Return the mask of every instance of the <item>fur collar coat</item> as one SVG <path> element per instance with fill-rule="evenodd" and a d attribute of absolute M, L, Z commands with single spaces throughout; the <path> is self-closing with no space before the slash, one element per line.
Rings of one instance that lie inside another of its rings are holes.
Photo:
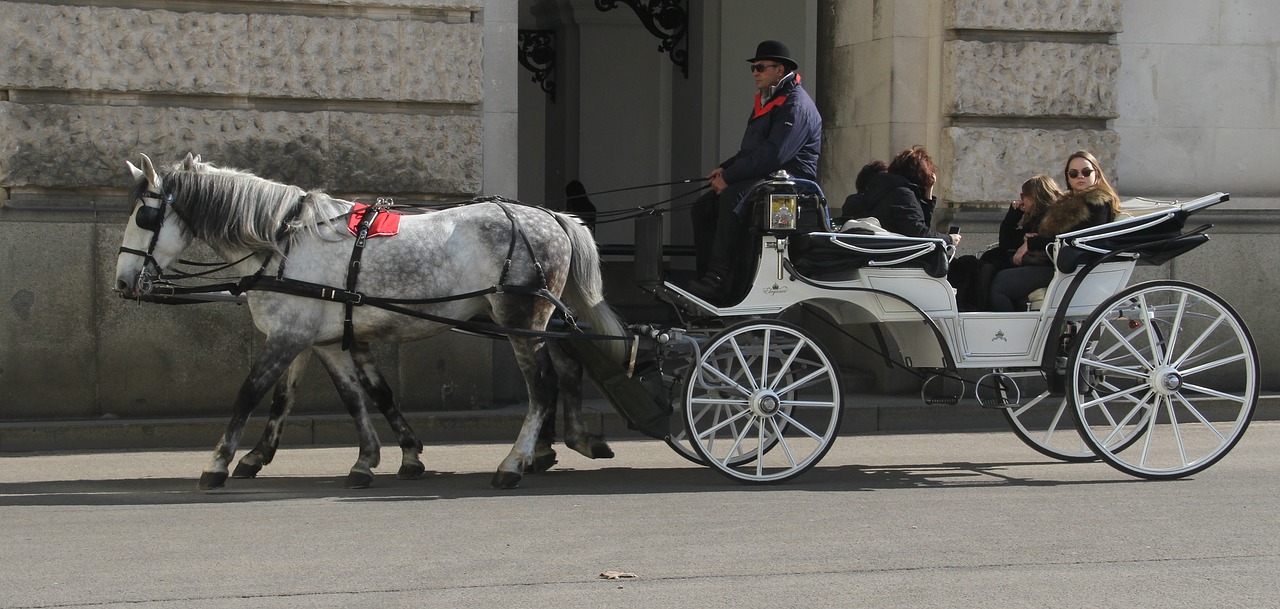
<path fill-rule="evenodd" d="M 1092 188 L 1081 191 L 1066 193 L 1045 213 L 1036 231 L 1039 237 L 1046 238 L 1077 230 L 1107 223 L 1114 219 L 1112 209 L 1115 202 L 1111 194 L 1097 188 Z"/>

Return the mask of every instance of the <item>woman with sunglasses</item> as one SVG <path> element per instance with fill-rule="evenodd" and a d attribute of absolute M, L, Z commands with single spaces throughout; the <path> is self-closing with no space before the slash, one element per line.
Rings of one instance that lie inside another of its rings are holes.
<path fill-rule="evenodd" d="M 1069 190 L 1057 200 L 1039 223 L 1035 232 L 1027 234 L 1025 246 L 1015 252 L 1013 262 L 1019 266 L 998 272 L 992 281 L 989 304 L 992 311 L 1017 311 L 1015 304 L 1023 302 L 1030 293 L 1049 284 L 1054 274 L 1054 269 L 1045 249 L 1058 235 L 1111 222 L 1120 212 L 1120 198 L 1106 178 L 1096 158 L 1088 151 L 1076 151 L 1068 159 L 1063 173 Z"/>

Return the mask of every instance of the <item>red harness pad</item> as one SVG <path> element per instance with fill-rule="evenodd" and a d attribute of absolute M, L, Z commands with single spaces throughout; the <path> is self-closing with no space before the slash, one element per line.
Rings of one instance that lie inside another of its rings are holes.
<path fill-rule="evenodd" d="M 382 210 L 375 217 L 366 237 L 392 236 L 398 233 L 402 213 Z M 353 236 L 358 236 L 358 228 L 366 212 L 371 206 L 367 204 L 356 202 L 348 220 L 348 229 Z"/>

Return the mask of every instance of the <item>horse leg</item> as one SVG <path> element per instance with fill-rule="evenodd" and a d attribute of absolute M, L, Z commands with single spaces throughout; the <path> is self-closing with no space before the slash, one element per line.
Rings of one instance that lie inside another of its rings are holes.
<path fill-rule="evenodd" d="M 552 368 L 549 356 L 542 340 L 512 336 L 510 340 L 513 347 L 518 365 L 526 381 L 529 399 L 529 409 L 517 439 L 509 454 L 501 463 L 491 482 L 492 487 L 499 489 L 517 488 L 523 474 L 533 462 L 535 446 L 541 435 L 541 429 L 547 417 L 551 402 L 555 397 L 556 382 L 552 377 Z"/>
<path fill-rule="evenodd" d="M 350 352 L 356 366 L 356 370 L 363 388 L 387 421 L 397 438 L 397 442 L 402 451 L 402 462 L 396 477 L 400 479 L 419 479 L 425 471 L 425 466 L 419 458 L 423 450 L 423 445 L 408 423 L 394 399 L 389 385 L 376 366 L 375 358 L 368 344 L 358 342 L 352 345 Z"/>
<path fill-rule="evenodd" d="M 253 450 L 240 459 L 231 476 L 235 478 L 254 478 L 263 467 L 271 463 L 279 445 L 286 419 L 294 403 L 294 397 L 298 383 L 309 361 L 309 354 L 301 354 L 295 359 L 282 379 L 276 384 L 268 420 L 260 440 Z"/>
<path fill-rule="evenodd" d="M 232 460 L 248 418 L 268 389 L 278 382 L 286 369 L 307 346 L 269 336 L 266 343 L 239 390 L 233 408 L 232 416 L 223 435 L 215 446 L 212 459 L 202 472 L 198 485 L 199 489 L 206 490 L 222 488 L 228 476 L 228 465 Z"/>
<path fill-rule="evenodd" d="M 534 448 L 533 459 L 525 468 L 524 473 L 538 473 L 545 472 L 558 463 L 557 455 L 553 447 L 556 434 L 556 412 L 557 396 L 553 394 L 548 396 L 549 404 L 546 410 Z"/>
<path fill-rule="evenodd" d="M 371 424 L 366 405 L 367 397 L 352 356 L 336 345 L 316 346 L 314 351 L 324 365 L 335 385 L 343 402 L 354 422 L 359 438 L 359 451 L 357 460 L 349 472 L 346 482 L 347 488 L 367 488 L 373 481 L 373 470 L 380 462 L 380 444 L 376 431 Z"/>
<path fill-rule="evenodd" d="M 557 340 L 547 344 L 556 374 L 560 393 L 563 397 L 565 426 L 565 445 L 589 458 L 596 459 L 611 458 L 615 455 L 602 436 L 589 433 L 582 417 L 582 384 L 583 369 L 582 364 L 562 348 Z"/>

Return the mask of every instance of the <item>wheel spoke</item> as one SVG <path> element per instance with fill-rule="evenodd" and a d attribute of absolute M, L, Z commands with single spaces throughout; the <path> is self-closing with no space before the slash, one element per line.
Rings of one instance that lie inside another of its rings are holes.
<path fill-rule="evenodd" d="M 1185 383 L 1181 386 L 1183 391 L 1190 391 L 1235 402 L 1242 404 L 1246 403 L 1246 397 L 1231 394 L 1199 385 L 1193 384 Z"/>
<path fill-rule="evenodd" d="M 718 369 L 708 363 L 702 363 L 701 369 L 710 373 L 729 385 L 728 389 L 732 389 L 740 393 L 745 397 L 749 397 L 752 393 L 752 389 L 744 387 L 735 380 L 726 375 Z M 708 387 L 709 389 L 718 390 L 727 389 L 724 387 Z"/>
<path fill-rule="evenodd" d="M 750 388 L 742 388 L 744 394 L 749 395 L 759 387 L 750 373 L 751 368 L 746 359 L 738 342 L 737 337 L 733 337 L 730 341 L 735 355 L 744 373 L 744 377 L 750 384 Z"/>
<path fill-rule="evenodd" d="M 829 369 L 825 366 L 814 371 L 802 378 L 781 389 L 775 391 L 779 394 L 787 394 L 807 385 L 814 379 L 827 373 Z"/>
<path fill-rule="evenodd" d="M 721 429 L 745 417 L 750 417 L 750 410 L 745 409 L 738 412 L 726 419 L 718 422 L 704 432 L 696 435 L 699 440 L 707 438 L 709 436 L 714 437 L 714 434 Z"/>
<path fill-rule="evenodd" d="M 1180 368 L 1185 365 L 1184 363 L 1187 358 L 1196 351 L 1201 344 L 1223 323 L 1226 318 L 1226 312 L 1221 312 L 1217 318 L 1202 332 L 1177 361 L 1173 363 L 1174 366 Z"/>
<path fill-rule="evenodd" d="M 766 386 L 777 393 L 785 393 L 791 389 L 776 390 L 776 385 L 786 377 L 786 372 L 790 370 L 801 350 L 805 346 L 801 343 L 797 342 L 788 355 L 786 361 L 779 367 L 777 376 L 770 382 L 765 383 Z"/>
<path fill-rule="evenodd" d="M 1115 329 L 1110 323 L 1101 325 L 1103 329 L 1111 333 L 1117 339 L 1117 346 L 1123 347 L 1128 351 L 1146 368 L 1150 369 L 1154 367 L 1151 361 L 1150 361 L 1135 349 L 1130 342 Z"/>
<path fill-rule="evenodd" d="M 1236 362 L 1243 361 L 1246 357 L 1244 353 L 1240 353 L 1230 357 L 1217 360 L 1203 364 L 1181 371 L 1181 373 L 1184 377 L 1196 374 L 1200 372 Z"/>
<path fill-rule="evenodd" d="M 1181 428 L 1174 410 L 1172 401 L 1168 396 L 1164 396 L 1162 400 L 1164 403 L 1166 412 L 1169 418 L 1174 437 L 1175 443 L 1178 449 L 1182 466 L 1189 464 L 1186 447 Z"/>
<path fill-rule="evenodd" d="M 797 462 L 789 444 L 782 430 L 775 419 L 771 418 L 770 417 L 769 422 L 777 436 L 780 445 L 786 456 L 791 467 L 793 468 L 797 466 Z"/>
<path fill-rule="evenodd" d="M 1135 370 L 1128 368 L 1114 365 L 1106 362 L 1093 359 L 1081 359 L 1082 364 L 1088 365 L 1118 374 L 1135 378 L 1144 379 L 1148 376 L 1149 370 Z"/>
<path fill-rule="evenodd" d="M 821 442 L 823 438 L 820 434 L 816 433 L 786 413 L 780 411 L 778 415 L 786 420 L 789 426 L 794 426 L 810 438 Z"/>
<path fill-rule="evenodd" d="M 1213 433 L 1218 439 L 1220 443 L 1226 441 L 1227 439 L 1212 422 L 1207 419 L 1204 415 L 1180 394 L 1177 395 L 1178 400 L 1202 425 Z"/>
<path fill-rule="evenodd" d="M 1183 291 L 1179 296 L 1173 320 L 1171 324 L 1172 331 L 1168 333 L 1167 342 L 1167 347 L 1165 351 L 1166 361 L 1170 360 L 1176 352 L 1176 346 L 1182 325 L 1184 315 L 1189 306 L 1187 301 L 1189 294 Z"/>
<path fill-rule="evenodd" d="M 1161 348 L 1161 342 L 1160 337 L 1156 335 L 1153 312 L 1149 309 L 1146 295 L 1140 295 L 1138 299 L 1140 309 L 1142 317 L 1142 328 L 1147 337 L 1147 343 L 1151 348 L 1151 357 L 1155 365 L 1161 365 L 1168 359 L 1165 352 Z"/>

